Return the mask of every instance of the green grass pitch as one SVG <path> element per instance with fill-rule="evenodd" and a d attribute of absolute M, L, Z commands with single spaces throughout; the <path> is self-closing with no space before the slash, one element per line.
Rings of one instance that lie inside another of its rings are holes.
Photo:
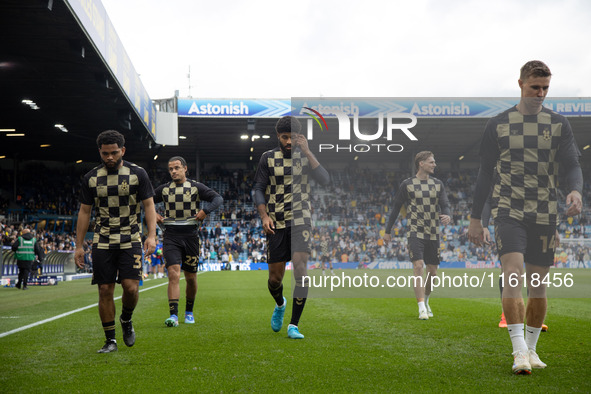
<path fill-rule="evenodd" d="M 307 337 L 303 340 L 287 339 L 286 329 L 291 313 L 290 299 L 283 330 L 275 334 L 269 326 L 274 302 L 267 291 L 267 271 L 246 272 L 209 272 L 199 275 L 199 289 L 195 308 L 196 324 L 169 328 L 164 325 L 168 310 L 165 279 L 145 281 L 133 320 L 137 336 L 136 345 L 128 349 L 123 343 L 121 329 L 117 322 L 118 353 L 96 354 L 105 341 L 96 306 L 0 338 L 0 392 L 138 392 L 289 392 L 415 392 L 420 391 L 591 392 L 591 301 L 588 294 L 575 298 L 550 298 L 546 321 L 550 331 L 541 334 L 537 353 L 549 366 L 528 376 L 511 375 L 511 345 L 506 329 L 497 328 L 500 311 L 499 298 L 438 298 L 435 291 L 430 302 L 435 318 L 419 322 L 416 303 L 410 290 L 405 298 L 309 298 L 300 325 L 300 331 Z M 26 292 L 11 288 L 0 288 L 0 334 L 95 303 L 98 299 L 98 290 L 85 279 L 44 288 L 34 287 Z M 579 270 L 575 278 L 586 290 L 591 282 L 591 270 Z M 184 298 L 182 294 L 179 313 L 184 313 Z M 116 303 L 118 317 L 122 306 L 119 299 Z M 291 283 L 286 280 L 286 295 Z M 181 295 L 185 289 L 181 280 Z"/>

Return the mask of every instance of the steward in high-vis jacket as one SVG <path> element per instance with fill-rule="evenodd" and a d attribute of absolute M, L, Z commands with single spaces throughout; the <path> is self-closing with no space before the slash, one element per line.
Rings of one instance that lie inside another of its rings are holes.
<path fill-rule="evenodd" d="M 17 239 L 12 245 L 12 249 L 15 253 L 17 261 L 17 265 L 19 269 L 18 280 L 16 284 L 17 288 L 25 290 L 27 289 L 27 284 L 31 269 L 36 255 L 41 261 L 43 258 L 43 250 L 29 229 L 25 228 Z"/>

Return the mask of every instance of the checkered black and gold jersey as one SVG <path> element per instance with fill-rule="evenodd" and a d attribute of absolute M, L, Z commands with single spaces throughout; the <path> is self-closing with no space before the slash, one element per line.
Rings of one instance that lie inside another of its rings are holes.
<path fill-rule="evenodd" d="M 211 202 L 220 195 L 203 184 L 193 180 L 187 179 L 184 183 L 178 184 L 173 181 L 159 186 L 155 191 L 155 195 L 154 199 L 155 203 L 164 202 L 165 214 L 165 218 L 171 218 L 177 220 L 183 220 L 195 217 L 200 209 L 200 203 L 203 201 Z"/>
<path fill-rule="evenodd" d="M 325 239 L 324 239 L 320 241 L 320 246 L 321 254 L 325 256 L 328 256 L 330 253 L 329 245 L 329 241 Z"/>
<path fill-rule="evenodd" d="M 568 155 L 577 156 L 578 152 L 568 120 L 563 116 L 545 108 L 537 115 L 523 115 L 514 107 L 490 119 L 483 137 L 480 153 L 482 157 L 491 157 L 495 160 L 494 167 L 491 205 L 493 217 L 510 217 L 518 220 L 542 225 L 557 224 L 558 217 L 557 184 L 560 156 Z"/>
<path fill-rule="evenodd" d="M 389 234 L 402 205 L 406 205 L 408 225 L 409 226 L 408 237 L 413 237 L 428 240 L 437 240 L 440 232 L 439 228 L 440 224 L 439 214 L 441 208 L 441 213 L 445 214 L 449 214 L 449 204 L 444 185 L 439 179 L 432 177 L 422 180 L 415 176 L 402 181 L 394 200 L 394 208 L 391 213 L 386 230 Z"/>
<path fill-rule="evenodd" d="M 141 246 L 141 216 L 140 202 L 154 196 L 154 191 L 147 174 L 144 169 L 130 162 L 123 161 L 121 168 L 111 171 L 102 164 L 89 172 L 83 177 L 79 199 L 82 204 L 94 205 L 96 220 L 94 231 L 93 245 L 100 249 L 128 249 Z"/>
<path fill-rule="evenodd" d="M 255 184 L 265 186 L 266 209 L 269 216 L 275 224 L 275 228 L 280 229 L 293 226 L 306 225 L 311 225 L 309 173 L 310 169 L 308 158 L 298 150 L 293 151 L 292 157 L 285 157 L 282 150 L 278 147 L 264 153 L 261 157 L 255 177 Z"/>

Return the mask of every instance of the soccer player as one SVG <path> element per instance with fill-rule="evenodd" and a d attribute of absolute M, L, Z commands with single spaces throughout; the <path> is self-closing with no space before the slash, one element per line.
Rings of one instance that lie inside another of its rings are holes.
<path fill-rule="evenodd" d="M 331 275 L 334 275 L 333 268 L 331 252 L 330 247 L 330 235 L 323 235 L 320 244 L 320 253 L 321 251 L 320 262 L 321 266 L 323 275 L 325 275 L 325 264 L 328 262 Z"/>
<path fill-rule="evenodd" d="M 169 327 L 178 327 L 178 307 L 180 295 L 179 281 L 181 269 L 184 273 L 186 284 L 185 324 L 195 324 L 193 310 L 197 289 L 197 273 L 199 258 L 199 224 L 206 218 L 208 214 L 217 209 L 223 202 L 222 196 L 203 184 L 187 178 L 187 165 L 185 159 L 179 156 L 175 156 L 169 159 L 168 168 L 172 181 L 157 187 L 155 194 L 155 203 L 164 202 L 165 212 L 165 218 L 157 213 L 157 221 L 163 225 L 165 229 L 163 239 L 163 253 L 168 275 L 168 300 L 170 316 L 165 320 L 165 325 Z M 202 201 L 212 203 L 207 207 L 199 208 Z"/>
<path fill-rule="evenodd" d="M 579 214 L 582 208 L 581 196 L 583 181 L 579 160 L 579 153 L 568 119 L 542 106 L 550 85 L 551 73 L 547 65 L 540 61 L 529 61 L 521 69 L 518 82 L 521 92 L 520 103 L 489 120 L 485 129 L 480 148 L 481 163 L 476 186 L 469 230 L 469 239 L 477 245 L 483 243 L 483 227 L 480 219 L 484 203 L 492 187 L 492 216 L 495 220 L 495 237 L 504 275 L 503 308 L 512 345 L 514 359 L 512 370 L 514 374 L 531 374 L 531 369 L 546 367 L 537 354 L 536 347 L 547 307 L 546 287 L 543 281 L 553 263 L 557 218 L 557 178 L 559 166 L 564 170 L 569 192 L 566 198 L 567 215 L 572 216 Z M 529 294 L 526 310 L 521 293 L 524 262 Z M 524 334 L 524 318 L 527 322 Z"/>
<path fill-rule="evenodd" d="M 443 183 L 433 176 L 436 167 L 436 163 L 433 152 L 423 151 L 416 154 L 415 159 L 416 175 L 403 181 L 400 186 L 395 196 L 394 205 L 385 228 L 384 241 L 387 245 L 391 240 L 391 231 L 403 205 L 406 205 L 409 226 L 408 237 L 408 244 L 410 259 L 413 265 L 413 273 L 415 278 L 421 278 L 421 280 L 414 279 L 414 291 L 418 304 L 420 320 L 427 320 L 434 315 L 429 305 L 432 277 L 437 275 L 437 271 L 440 260 L 439 242 L 440 224 L 446 225 L 451 222 L 449 201 Z M 424 267 L 425 265 L 427 274 L 423 285 Z"/>
<path fill-rule="evenodd" d="M 99 295 L 99 313 L 106 339 L 105 345 L 97 352 L 106 353 L 118 350 L 115 338 L 115 305 L 113 296 L 116 282 L 121 284 L 123 290 L 122 301 L 122 312 L 119 319 L 122 327 L 124 343 L 130 348 L 135 342 L 135 333 L 131 318 L 138 301 L 138 293 L 139 282 L 142 277 L 142 259 L 140 203 L 143 203 L 148 232 L 143 251 L 148 255 L 154 252 L 156 244 L 156 215 L 153 199 L 154 192 L 146 171 L 142 168 L 123 159 L 126 150 L 124 136 L 115 130 L 108 130 L 99 134 L 97 142 L 102 164 L 88 172 L 83 178 L 80 191 L 80 207 L 78 215 L 75 260 L 78 268 L 84 268 L 84 239 L 89 226 L 92 208 L 94 204 L 96 219 L 92 249 L 93 273 L 92 284 L 98 285 Z"/>
<path fill-rule="evenodd" d="M 301 123 L 293 116 L 284 116 L 275 125 L 279 146 L 262 154 L 255 177 L 253 186 L 254 200 L 268 241 L 267 260 L 269 271 L 268 288 L 276 303 L 271 322 L 272 331 L 279 332 L 282 328 L 286 302 L 283 292 L 283 280 L 286 262 L 291 261 L 293 266 L 295 281 L 291 321 L 288 327 L 288 337 L 294 339 L 304 338 L 297 327 L 307 299 L 308 288 L 301 278 L 307 274 L 307 262 L 310 254 L 311 218 L 309 175 L 319 183 L 325 185 L 329 183 L 329 174 L 320 164 L 309 148 L 307 139 L 301 134 Z"/>

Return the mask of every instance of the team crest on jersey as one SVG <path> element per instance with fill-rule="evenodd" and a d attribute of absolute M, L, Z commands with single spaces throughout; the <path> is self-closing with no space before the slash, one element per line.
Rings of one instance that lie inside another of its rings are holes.
<path fill-rule="evenodd" d="M 516 129 L 511 129 L 510 132 L 511 135 L 516 135 L 520 132 Z"/>
<path fill-rule="evenodd" d="M 302 170 L 302 165 L 301 160 L 296 160 L 294 164 L 295 170 L 296 170 L 295 173 L 297 174 L 301 174 Z"/>
<path fill-rule="evenodd" d="M 551 138 L 550 130 L 547 128 L 543 130 L 543 138 L 545 141 L 549 141 Z"/>
<path fill-rule="evenodd" d="M 121 189 L 123 192 L 127 192 L 129 190 L 129 186 L 127 182 L 125 181 L 124 180 L 121 184 Z"/>
<path fill-rule="evenodd" d="M 189 197 L 191 193 L 190 190 L 186 190 L 184 194 L 188 197 Z"/>

